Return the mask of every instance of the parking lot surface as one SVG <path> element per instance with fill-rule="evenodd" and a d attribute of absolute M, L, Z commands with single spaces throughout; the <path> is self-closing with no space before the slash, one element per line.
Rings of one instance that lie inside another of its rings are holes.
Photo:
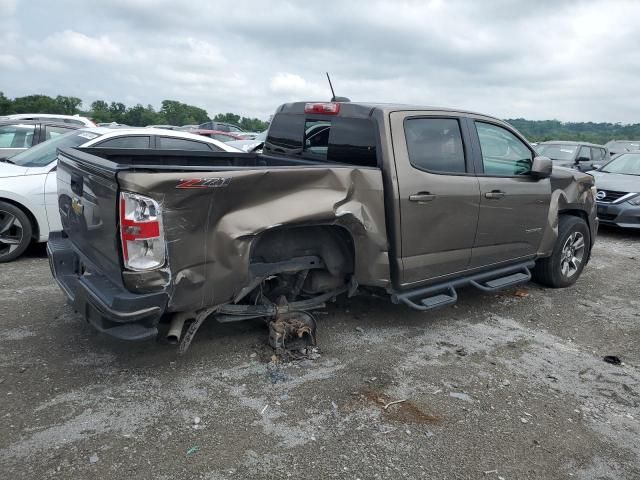
<path fill-rule="evenodd" d="M 186 357 L 176 357 L 175 348 L 157 343 L 120 343 L 94 332 L 67 304 L 51 277 L 43 248 L 34 248 L 21 260 L 0 266 L 1 309 L 0 348 L 0 466 L 3 478 L 189 479 L 304 478 L 565 479 L 640 479 L 640 234 L 602 228 L 591 261 L 576 285 L 564 290 L 548 290 L 531 283 L 522 288 L 491 295 L 463 289 L 457 306 L 429 313 L 415 312 L 381 298 L 361 297 L 337 302 L 317 315 L 319 353 L 312 359 L 283 364 L 272 362 L 272 350 L 266 346 L 267 328 L 260 322 L 221 325 L 211 320 L 203 325 Z M 607 354 L 620 358 L 620 366 L 602 361 Z"/>

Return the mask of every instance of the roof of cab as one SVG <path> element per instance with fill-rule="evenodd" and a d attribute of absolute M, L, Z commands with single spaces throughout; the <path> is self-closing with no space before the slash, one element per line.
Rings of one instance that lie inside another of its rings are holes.
<path fill-rule="evenodd" d="M 505 122 L 498 118 L 476 112 L 460 109 L 440 107 L 393 103 L 357 102 L 335 102 L 340 104 L 340 115 L 354 117 L 369 117 L 376 110 L 386 114 L 397 111 L 422 111 L 437 112 L 458 113 L 464 115 L 469 115 L 478 116 L 498 121 L 503 124 Z M 314 101 L 306 102 L 295 102 L 283 104 L 277 109 L 277 113 L 304 113 L 304 108 L 307 103 L 330 103 L 332 102 Z"/>
<path fill-rule="evenodd" d="M 584 146 L 603 148 L 605 146 L 601 145 L 587 142 L 577 141 L 571 141 L 549 140 L 551 141 L 538 142 L 538 145 L 547 145 L 551 144 L 558 145 Z"/>

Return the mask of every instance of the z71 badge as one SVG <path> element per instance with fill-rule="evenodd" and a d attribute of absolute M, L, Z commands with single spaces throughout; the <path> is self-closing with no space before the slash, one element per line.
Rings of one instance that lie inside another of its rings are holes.
<path fill-rule="evenodd" d="M 213 177 L 211 178 L 203 178 L 185 179 L 181 179 L 179 184 L 175 187 L 178 189 L 193 189 L 212 188 L 216 188 L 227 187 L 231 180 L 231 178 Z"/>

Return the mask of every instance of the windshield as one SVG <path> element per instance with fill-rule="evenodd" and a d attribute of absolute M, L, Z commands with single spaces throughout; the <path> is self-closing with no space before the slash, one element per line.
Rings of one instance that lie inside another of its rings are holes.
<path fill-rule="evenodd" d="M 640 154 L 622 154 L 607 164 L 600 170 L 601 172 L 622 174 L 631 175 L 636 175 L 640 176 Z"/>
<path fill-rule="evenodd" d="M 540 144 L 534 148 L 538 153 L 547 157 L 553 160 L 564 161 L 570 161 L 574 159 L 576 151 L 579 146 L 573 145 L 547 144 Z"/>
<path fill-rule="evenodd" d="M 10 158 L 11 163 L 25 167 L 40 167 L 45 166 L 56 160 L 57 148 L 77 147 L 100 135 L 84 130 L 77 130 L 56 137 L 33 147 Z"/>
<path fill-rule="evenodd" d="M 614 142 L 610 142 L 607 144 L 610 151 L 616 152 L 633 151 L 640 151 L 640 142 L 630 141 L 616 141 Z"/>

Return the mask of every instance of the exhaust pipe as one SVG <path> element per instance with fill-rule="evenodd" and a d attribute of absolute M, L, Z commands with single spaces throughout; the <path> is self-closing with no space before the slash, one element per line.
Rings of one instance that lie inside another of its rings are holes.
<path fill-rule="evenodd" d="M 177 312 L 173 317 L 170 323 L 170 327 L 166 337 L 168 344 L 178 344 L 180 340 L 185 321 L 189 318 L 191 318 L 190 312 Z"/>

